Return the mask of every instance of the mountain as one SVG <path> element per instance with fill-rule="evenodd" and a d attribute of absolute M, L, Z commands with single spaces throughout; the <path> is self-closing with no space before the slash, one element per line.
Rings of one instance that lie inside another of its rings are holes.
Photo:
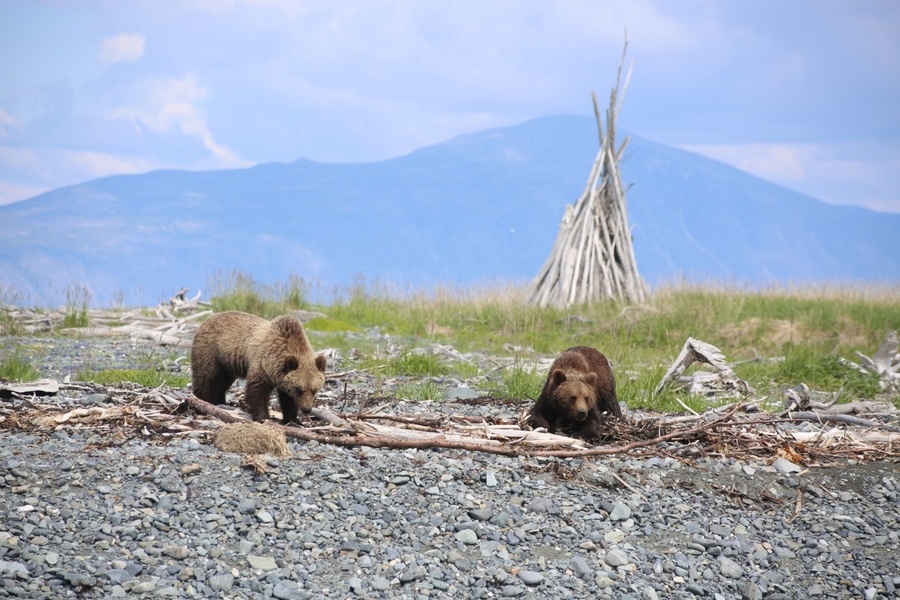
<path fill-rule="evenodd" d="M 212 277 L 237 269 L 262 282 L 284 281 L 293 274 L 326 286 L 351 284 L 359 278 L 415 287 L 530 280 L 548 257 L 565 207 L 580 196 L 599 145 L 592 117 L 555 116 L 534 119 L 523 124 L 466 135 L 385 162 L 357 164 L 321 164 L 302 159 L 288 164 L 272 163 L 237 170 L 201 172 L 166 171 L 108 177 L 53 191 L 0 208 L 0 282 L 39 303 L 58 303 L 68 285 L 87 285 L 97 304 L 106 305 L 116 298 L 128 304 L 154 304 L 183 287 L 207 290 Z M 896 281 L 900 275 L 900 215 L 821 203 L 708 158 L 633 136 L 622 166 L 639 270 L 650 284 L 681 277 L 691 280 L 727 280 L 755 284 L 818 281 Z"/>

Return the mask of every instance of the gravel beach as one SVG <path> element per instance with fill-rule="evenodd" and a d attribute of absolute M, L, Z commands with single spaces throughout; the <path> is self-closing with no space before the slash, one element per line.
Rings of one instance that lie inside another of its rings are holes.
<path fill-rule="evenodd" d="M 91 428 L 19 429 L 7 419 L 0 428 L 0 596 L 31 598 L 598 598 L 900 598 L 900 470 L 896 461 L 852 463 L 798 470 L 780 469 L 769 459 L 674 458 L 663 443 L 655 455 L 578 459 L 508 457 L 456 450 L 401 450 L 341 447 L 289 439 L 290 458 L 266 458 L 259 468 L 246 467 L 244 456 L 219 451 L 202 436 L 134 435 L 113 439 Z M 150 355 L 172 363 L 172 351 L 146 343 L 118 340 L 89 341 L 7 338 L 0 348 L 27 347 L 42 375 L 62 380 L 90 359 L 92 368 L 138 364 Z M 70 407 L 115 405 L 117 398 L 65 387 L 53 402 Z M 471 406 L 469 410 L 516 417 L 515 407 Z M 25 401 L 14 398 L 0 401 L 7 414 Z"/>

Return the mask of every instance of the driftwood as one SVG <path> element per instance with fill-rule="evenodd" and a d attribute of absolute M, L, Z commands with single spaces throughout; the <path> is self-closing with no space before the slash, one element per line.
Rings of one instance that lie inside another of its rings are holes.
<path fill-rule="evenodd" d="M 609 107 L 606 112 L 607 131 L 605 136 L 596 94 L 591 94 L 601 146 L 591 170 L 585 190 L 575 204 L 567 206 L 549 257 L 532 283 L 530 302 L 539 306 L 552 306 L 561 308 L 608 299 L 616 299 L 642 304 L 648 297 L 646 286 L 638 272 L 626 210 L 625 191 L 618 165 L 622 157 L 628 138 L 617 149 L 615 139 L 617 114 L 630 78 L 630 68 L 623 85 L 621 80 L 627 41 L 617 75 L 616 85 L 611 94 Z"/>
<path fill-rule="evenodd" d="M 900 434 L 895 423 L 880 422 L 886 415 L 880 413 L 867 418 L 826 418 L 815 410 L 793 411 L 780 417 L 759 412 L 758 402 L 739 402 L 693 416 L 649 415 L 635 412 L 609 425 L 602 444 L 592 447 L 577 439 L 520 428 L 512 418 L 483 419 L 469 415 L 426 414 L 336 413 L 322 404 L 312 413 L 318 417 L 307 426 L 283 426 L 274 422 L 266 424 L 295 439 L 348 447 L 361 446 L 385 448 L 445 448 L 512 456 L 583 457 L 627 454 L 692 459 L 702 456 L 742 457 L 746 459 L 781 456 L 806 467 L 846 458 L 858 460 L 900 460 Z M 0 429 L 46 430 L 91 428 L 88 446 L 117 446 L 135 435 L 160 442 L 175 436 L 191 436 L 211 441 L 223 423 L 249 423 L 249 415 L 237 409 L 209 404 L 184 392 L 159 388 L 149 389 L 125 384 L 115 387 L 88 383 L 59 385 L 60 390 L 105 392 L 109 399 L 101 405 L 73 408 L 34 394 L 14 394 L 11 400 L 0 403 Z M 816 423 L 813 430 L 798 430 L 790 424 L 802 419 Z M 859 414 L 868 414 L 873 407 L 866 405 Z M 682 442 L 659 447 L 660 442 Z"/>
<path fill-rule="evenodd" d="M 886 392 L 900 393 L 900 344 L 898 344 L 898 336 L 896 331 L 889 331 L 878 350 L 871 358 L 857 351 L 854 353 L 860 358 L 860 363 L 856 363 L 843 358 L 838 358 L 842 364 L 866 374 L 874 373 L 880 377 L 880 388 Z"/>
<path fill-rule="evenodd" d="M 331 433 L 293 426 L 282 426 L 286 436 L 303 440 L 335 445 L 406 449 L 411 448 L 422 449 L 437 448 L 458 449 L 510 456 L 586 457 L 625 454 L 638 449 L 650 448 L 666 441 L 691 440 L 713 429 L 740 427 L 743 423 L 733 420 L 736 414 L 747 407 L 748 403 L 741 402 L 732 405 L 726 413 L 691 428 L 669 432 L 655 437 L 613 446 L 584 447 L 581 441 L 536 431 L 526 431 L 510 425 L 500 426 L 468 427 L 468 433 L 482 433 L 483 437 L 443 432 L 411 431 L 366 423 L 364 427 L 359 427 L 355 415 L 345 419 L 316 408 L 315 413 L 344 433 L 351 431 L 352 435 L 338 435 L 333 429 Z M 226 422 L 237 422 L 248 418 L 234 411 L 220 408 L 192 396 L 188 400 L 189 405 L 200 412 L 214 416 Z M 900 435 L 887 434 L 868 441 L 892 444 L 900 442 Z M 574 449 L 539 449 L 551 445 L 560 446 L 562 441 Z M 776 420 L 770 419 L 759 421 L 763 423 L 790 422 L 797 418 Z M 859 441 L 857 437 L 845 436 L 845 441 Z M 882 424 L 865 422 L 867 426 Z M 833 436 L 821 436 L 826 440 Z"/>
<path fill-rule="evenodd" d="M 150 340 L 160 345 L 186 348 L 190 346 L 193 334 L 199 325 L 198 320 L 211 313 L 208 303 L 200 301 L 200 291 L 192 298 L 185 298 L 187 289 L 183 288 L 171 300 L 156 307 L 151 315 L 147 309 L 89 309 L 85 311 L 89 325 L 85 327 L 62 327 L 71 310 L 63 308 L 46 311 L 41 311 L 5 304 L 0 307 L 5 320 L 29 334 L 47 332 L 54 332 L 66 335 L 100 337 L 126 337 Z M 181 317 L 181 313 L 190 313 Z"/>
<path fill-rule="evenodd" d="M 653 395 L 657 395 L 676 380 L 693 395 L 714 395 L 718 397 L 737 396 L 745 397 L 751 395 L 754 391 L 747 382 L 739 379 L 726 361 L 722 352 L 711 344 L 689 337 L 678 356 L 655 389 Z M 687 368 L 695 362 L 705 363 L 716 369 L 715 373 L 697 371 L 690 377 L 682 378 L 681 376 Z M 675 398 L 689 412 L 696 413 L 680 400 Z"/>
<path fill-rule="evenodd" d="M 56 380 L 48 379 L 43 379 L 25 383 L 0 382 L 0 398 L 9 398 L 16 394 L 21 395 L 33 394 L 42 396 L 45 395 L 55 395 L 59 390 L 59 385 Z"/>

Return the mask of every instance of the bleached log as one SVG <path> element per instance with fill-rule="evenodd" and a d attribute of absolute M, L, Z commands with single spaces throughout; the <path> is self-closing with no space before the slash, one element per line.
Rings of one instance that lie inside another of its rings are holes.
<path fill-rule="evenodd" d="M 689 381 L 688 389 L 691 394 L 700 395 L 712 392 L 746 395 L 753 393 L 753 389 L 744 381 L 737 378 L 721 351 L 711 344 L 689 337 L 678 356 L 655 389 L 653 395 L 657 395 L 674 381 L 679 378 L 689 366 L 696 362 L 705 363 L 716 369 L 716 373 L 697 372 Z"/>
<path fill-rule="evenodd" d="M 35 381 L 19 383 L 5 382 L 0 382 L 0 398 L 10 397 L 14 394 L 32 394 L 40 396 L 47 395 L 56 395 L 59 390 L 59 385 L 56 380 L 48 379 L 40 379 Z"/>
<path fill-rule="evenodd" d="M 888 331 L 884 340 L 876 352 L 871 358 L 858 351 L 854 352 L 860 360 L 859 364 L 840 357 L 838 359 L 840 363 L 866 374 L 874 373 L 878 375 L 880 379 L 879 385 L 884 392 L 900 392 L 900 345 L 896 331 Z"/>

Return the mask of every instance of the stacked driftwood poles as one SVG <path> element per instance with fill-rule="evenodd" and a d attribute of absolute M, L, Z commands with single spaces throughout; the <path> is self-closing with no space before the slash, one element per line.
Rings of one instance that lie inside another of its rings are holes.
<path fill-rule="evenodd" d="M 618 165 L 628 141 L 627 136 L 619 148 L 615 149 L 615 120 L 631 75 L 629 70 L 620 96 L 619 91 L 625 54 L 624 50 L 615 87 L 611 93 L 610 104 L 606 114 L 608 131 L 605 136 L 596 94 L 591 94 L 600 137 L 600 150 L 593 164 L 586 188 L 574 206 L 567 206 L 555 243 L 550 255 L 532 285 L 531 302 L 540 306 L 552 306 L 560 308 L 607 299 L 618 299 L 633 303 L 643 303 L 647 298 L 647 289 L 638 272 L 627 216 L 625 194 Z"/>

